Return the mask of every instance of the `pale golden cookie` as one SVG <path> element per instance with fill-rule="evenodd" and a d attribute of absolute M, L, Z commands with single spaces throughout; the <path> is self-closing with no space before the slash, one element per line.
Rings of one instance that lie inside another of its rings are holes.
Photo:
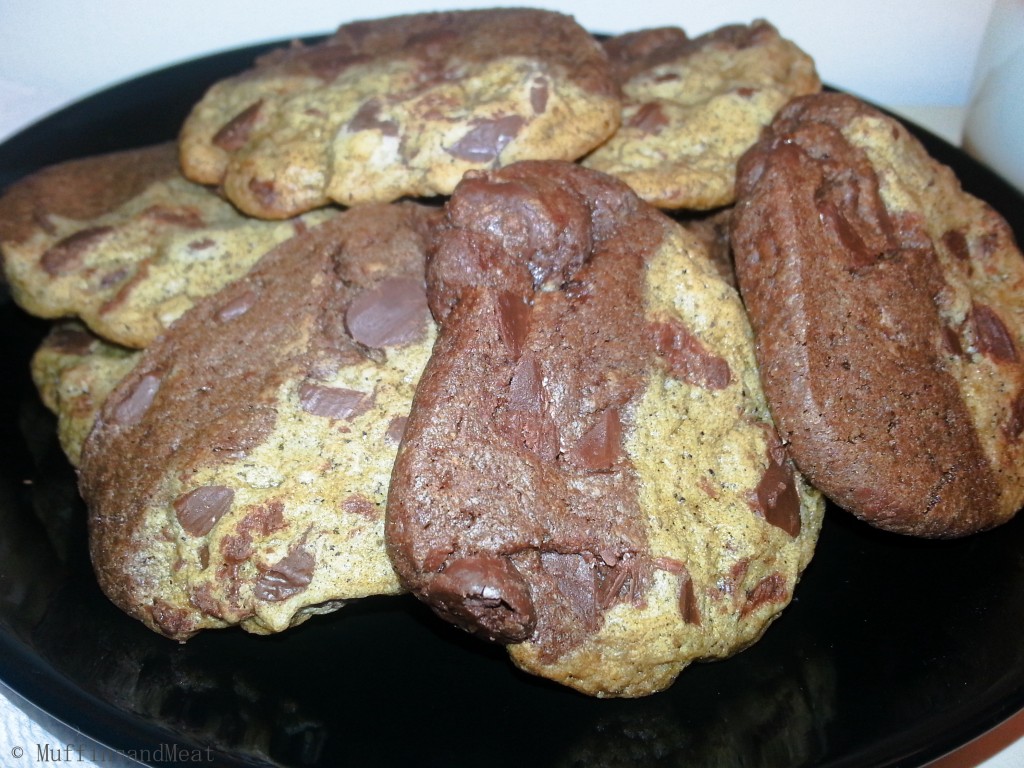
<path fill-rule="evenodd" d="M 178 168 L 175 145 L 167 144 L 62 163 L 43 170 L 13 185 L 0 200 L 0 244 L 4 273 L 16 302 L 29 313 L 48 318 L 78 316 L 97 334 L 117 344 L 138 348 L 148 345 L 201 296 L 208 295 L 242 274 L 263 254 L 301 229 L 334 214 L 331 210 L 288 222 L 265 222 L 246 218 L 211 190 L 183 179 Z"/>
<path fill-rule="evenodd" d="M 245 212 L 268 219 L 289 216 L 334 201 L 346 205 L 399 198 L 449 194 L 466 170 L 493 167 L 526 158 L 577 159 L 609 136 L 619 124 L 620 95 L 603 50 L 570 16 L 521 8 L 408 15 L 344 25 L 324 43 L 281 49 L 259 60 L 252 70 L 214 85 L 192 111 L 180 134 L 182 164 L 187 176 L 202 183 L 222 184 L 228 197 Z"/>
<path fill-rule="evenodd" d="M 423 287 L 424 252 L 437 211 L 407 203 L 356 207 L 276 247 L 243 278 L 199 302 L 142 355 L 137 365 L 107 399 L 81 453 L 80 486 L 89 510 L 90 549 L 100 586 L 117 605 L 158 632 L 182 641 L 201 629 L 239 624 L 253 633 L 274 633 L 360 596 L 397 593 L 400 588 L 383 546 L 383 508 L 392 465 L 417 380 L 435 337 Z"/>
<path fill-rule="evenodd" d="M 64 321 L 54 326 L 31 359 L 31 375 L 43 402 L 58 418 L 58 436 L 61 447 L 72 465 L 78 466 L 82 444 L 94 424 L 100 408 L 116 385 L 132 370 L 141 352 L 107 343 L 93 334 L 77 321 Z"/>
<path fill-rule="evenodd" d="M 644 199 L 662 208 L 708 209 L 733 203 L 736 162 L 778 110 L 794 96 L 820 91 L 821 85 L 812 59 L 765 21 L 757 21 L 748 26 L 730 25 L 691 40 L 678 28 L 651 29 L 612 38 L 605 44 L 622 84 L 624 103 L 622 125 L 613 137 L 584 160 L 586 166 L 615 175 L 626 182 Z"/>
<path fill-rule="evenodd" d="M 621 182 L 571 163 L 531 162 L 466 177 L 453 194 L 428 269 L 428 294 L 441 331 L 420 382 L 392 478 L 387 514 L 387 546 L 404 585 L 446 619 L 489 640 L 506 643 L 517 666 L 596 696 L 641 696 L 664 688 L 691 662 L 726 657 L 755 641 L 788 603 L 817 541 L 824 509 L 821 496 L 795 473 L 775 432 L 759 384 L 750 329 L 739 296 L 719 275 L 700 240 L 638 198 Z"/>

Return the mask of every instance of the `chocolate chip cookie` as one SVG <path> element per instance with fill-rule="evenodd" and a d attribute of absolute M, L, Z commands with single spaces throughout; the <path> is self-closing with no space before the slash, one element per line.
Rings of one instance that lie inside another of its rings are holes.
<path fill-rule="evenodd" d="M 43 170 L 13 185 L 0 200 L 0 244 L 4 273 L 15 301 L 29 313 L 46 318 L 77 316 L 104 339 L 129 347 L 144 348 L 198 299 L 244 274 L 261 255 L 299 230 L 331 215 L 327 210 L 289 222 L 261 222 L 243 216 L 214 192 L 184 179 L 178 170 L 176 146 L 172 143 L 66 162 Z"/>
<path fill-rule="evenodd" d="M 614 37 L 604 43 L 622 86 L 624 101 L 622 124 L 614 136 L 585 159 L 583 164 L 625 180 L 644 199 L 662 208 L 709 209 L 733 203 L 736 161 L 756 140 L 760 131 L 791 97 L 820 91 L 821 85 L 812 59 L 793 43 L 781 37 L 776 28 L 763 20 L 747 25 L 729 25 L 690 40 L 682 29 L 670 27 L 645 30 Z"/>
<path fill-rule="evenodd" d="M 252 70 L 214 85 L 190 114 L 179 137 L 185 175 L 201 183 L 222 184 L 228 197 L 246 213 L 268 219 L 288 216 L 335 201 L 346 205 L 394 200 L 406 195 L 448 195 L 466 170 L 493 167 L 526 158 L 577 159 L 613 133 L 621 116 L 619 92 L 602 48 L 570 17 L 547 11 L 523 9 L 486 10 L 419 14 L 346 24 L 324 42 L 281 49 L 260 59 Z"/>
<path fill-rule="evenodd" d="M 94 424 L 100 408 L 116 385 L 128 374 L 137 362 L 140 352 L 105 342 L 76 321 L 65 321 L 55 324 L 31 359 L 31 375 L 44 405 L 58 417 L 58 441 L 73 466 L 79 463 L 82 444 Z"/>
<path fill-rule="evenodd" d="M 754 362 L 752 337 L 738 295 L 719 275 L 699 240 L 612 177 L 565 162 L 521 162 L 496 171 L 468 173 L 451 198 L 428 263 L 428 297 L 441 331 L 420 382 L 393 473 L 387 512 L 387 546 L 403 584 L 450 622 L 507 646 L 521 668 L 597 696 L 638 696 L 665 688 L 690 661 L 727 656 L 754 642 L 790 600 L 799 575 L 810 559 L 824 512 L 820 496 L 795 473 L 768 415 Z"/>
<path fill-rule="evenodd" d="M 134 368 L 106 400 L 81 452 L 80 487 L 89 509 L 90 550 L 100 586 L 117 605 L 158 632 L 182 641 L 199 630 L 237 624 L 255 633 L 279 632 L 315 613 L 334 610 L 351 598 L 399 592 L 400 587 L 383 547 L 384 504 L 393 460 L 418 377 L 427 359 L 435 333 L 424 291 L 424 252 L 438 209 L 408 203 L 362 206 L 343 213 L 277 246 L 244 277 L 199 302 L 142 354 Z"/>
<path fill-rule="evenodd" d="M 847 95 L 823 94 L 794 100 L 740 163 L 732 238 L 739 284 L 754 327 L 765 392 L 784 441 L 804 475 L 840 505 L 882 529 L 927 537 L 961 536 L 1008 520 L 1024 501 L 1024 261 L 1006 221 L 983 202 L 964 192 L 951 170 L 935 161 L 900 123 Z"/>

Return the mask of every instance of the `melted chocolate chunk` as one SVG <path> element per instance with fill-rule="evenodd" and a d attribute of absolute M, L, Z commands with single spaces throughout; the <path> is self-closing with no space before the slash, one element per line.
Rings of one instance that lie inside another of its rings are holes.
<path fill-rule="evenodd" d="M 257 293 L 252 290 L 246 290 L 223 305 L 217 313 L 217 319 L 222 322 L 227 322 L 242 316 L 251 309 L 258 299 Z"/>
<path fill-rule="evenodd" d="M 484 163 L 497 160 L 501 152 L 519 133 L 526 121 L 523 117 L 516 115 L 508 115 L 498 118 L 477 120 L 469 131 L 446 151 L 457 158 L 477 163 Z"/>
<path fill-rule="evenodd" d="M 653 323 L 651 328 L 658 354 L 665 359 L 672 375 L 692 385 L 711 390 L 723 389 L 728 386 L 731 380 L 731 373 L 727 360 L 710 352 L 687 328 L 677 321 L 673 321 Z"/>
<path fill-rule="evenodd" d="M 57 276 L 67 274 L 78 268 L 84 254 L 101 240 L 113 232 L 113 228 L 109 226 L 97 226 L 80 230 L 61 240 L 44 252 L 40 258 L 40 265 L 45 272 L 52 276 Z"/>
<path fill-rule="evenodd" d="M 618 409 L 610 408 L 600 414 L 595 423 L 582 437 L 568 457 L 573 464 L 588 470 L 607 470 L 612 468 L 621 455 L 622 430 Z"/>
<path fill-rule="evenodd" d="M 656 102 L 649 102 L 642 105 L 638 110 L 629 120 L 627 124 L 629 128 L 634 128 L 646 134 L 658 134 L 669 122 L 660 104 Z"/>
<path fill-rule="evenodd" d="M 958 229 L 954 229 L 944 233 L 941 239 L 943 243 L 952 254 L 958 259 L 962 261 L 970 261 L 971 256 L 969 245 L 964 232 Z"/>
<path fill-rule="evenodd" d="M 549 94 L 549 85 L 547 80 L 543 78 L 538 78 L 532 85 L 530 93 L 530 102 L 534 113 L 539 115 L 546 111 Z"/>
<path fill-rule="evenodd" d="M 386 439 L 396 445 L 400 444 L 401 440 L 406 428 L 408 417 L 404 416 L 396 416 L 390 422 L 386 434 Z"/>
<path fill-rule="evenodd" d="M 479 556 L 459 559 L 448 565 L 444 571 L 429 580 L 425 593 L 428 600 L 437 611 L 459 626 L 497 642 L 517 642 L 527 639 L 534 629 L 536 618 L 527 583 L 513 565 L 503 558 Z"/>
<path fill-rule="evenodd" d="M 254 586 L 254 595 L 257 599 L 269 602 L 279 602 L 301 592 L 311 583 L 315 566 L 315 559 L 313 555 L 300 546 L 289 551 L 287 555 L 271 567 L 262 571 Z"/>
<path fill-rule="evenodd" d="M 45 344 L 47 348 L 63 354 L 82 356 L 87 354 L 91 351 L 93 343 L 98 339 L 89 332 L 80 328 L 69 326 L 57 326 L 46 337 Z"/>
<path fill-rule="evenodd" d="M 299 392 L 300 404 L 303 410 L 315 415 L 333 419 L 352 420 L 367 411 L 373 402 L 373 395 L 358 391 L 339 387 L 329 387 L 306 382 L 300 388 Z"/>
<path fill-rule="evenodd" d="M 347 330 L 353 339 L 372 348 L 407 345 L 424 338 L 430 318 L 425 289 L 421 281 L 413 278 L 397 277 L 383 280 L 375 286 L 362 292 L 353 299 L 346 312 L 345 319 Z"/>
<path fill-rule="evenodd" d="M 785 602 L 788 598 L 788 593 L 785 577 L 779 573 L 775 573 L 761 580 L 750 590 L 746 593 L 745 601 L 740 613 L 741 617 L 745 617 L 762 605 L 769 603 L 778 603 Z"/>
<path fill-rule="evenodd" d="M 131 426 L 141 420 L 153 402 L 160 387 L 160 378 L 153 374 L 149 374 L 140 379 L 136 384 L 116 406 L 113 413 L 113 421 L 123 427 Z"/>
<path fill-rule="evenodd" d="M 397 123 L 391 120 L 380 120 L 380 113 L 382 106 L 379 99 L 373 98 L 362 104 L 347 125 L 349 131 L 377 130 L 386 136 L 397 136 L 399 132 Z"/>
<path fill-rule="evenodd" d="M 518 359 L 522 355 L 523 346 L 529 330 L 529 321 L 530 309 L 528 303 L 513 292 L 503 292 L 497 296 L 496 308 L 499 332 L 502 340 L 514 359 Z"/>
<path fill-rule="evenodd" d="M 176 516 L 183 530 L 193 536 L 204 536 L 209 533 L 220 518 L 230 510 L 234 497 L 234 490 L 224 486 L 202 486 L 178 497 L 173 503 Z"/>
<path fill-rule="evenodd" d="M 248 106 L 232 118 L 217 131 L 211 141 L 214 145 L 228 152 L 234 152 L 240 150 L 249 141 L 251 130 L 257 119 L 263 104 L 262 98 Z"/>
<path fill-rule="evenodd" d="M 693 581 L 689 574 L 688 570 L 683 565 L 683 570 L 680 574 L 680 591 L 678 601 L 679 612 L 685 623 L 700 626 L 702 622 L 700 611 L 696 598 Z"/>
<path fill-rule="evenodd" d="M 1010 412 L 1003 426 L 1003 432 L 1010 440 L 1018 440 L 1024 431 L 1024 389 L 1021 389 L 1016 395 L 1010 405 Z"/>
<path fill-rule="evenodd" d="M 980 352 L 996 362 L 1015 363 L 1019 360 L 1017 349 L 1011 334 L 1002 320 L 995 311 L 986 305 L 974 302 L 970 315 L 975 335 L 977 348 Z"/>
<path fill-rule="evenodd" d="M 800 501 L 792 468 L 788 462 L 777 457 L 774 451 L 769 451 L 769 464 L 755 490 L 756 503 L 754 511 L 771 524 L 781 529 L 794 538 L 799 535 L 801 526 L 800 511 Z"/>

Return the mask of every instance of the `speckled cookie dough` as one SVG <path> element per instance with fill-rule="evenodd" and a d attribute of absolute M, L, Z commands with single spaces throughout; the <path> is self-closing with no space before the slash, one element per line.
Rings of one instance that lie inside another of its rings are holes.
<path fill-rule="evenodd" d="M 3 255 L 3 269 L 15 301 L 29 313 L 46 318 L 79 317 L 97 334 L 113 343 L 136 348 L 145 347 L 202 296 L 213 293 L 228 282 L 244 274 L 255 261 L 275 245 L 336 212 L 327 210 L 286 222 L 264 222 L 245 217 L 212 191 L 182 178 L 174 143 L 62 163 L 45 169 L 12 186 L 0 201 L 0 251 Z"/>
<path fill-rule="evenodd" d="M 665 209 L 709 209 L 733 203 L 736 160 L 757 140 L 760 131 L 791 97 L 818 91 L 822 87 L 811 58 L 764 20 L 748 25 L 729 25 L 691 40 L 678 28 L 649 29 L 612 38 L 605 44 L 622 85 L 624 102 L 622 125 L 613 137 L 584 160 L 586 166 L 615 175 L 629 184 L 645 200 Z"/>
<path fill-rule="evenodd" d="M 386 527 L 388 549 L 404 584 L 445 619 L 489 640 L 504 643 L 519 667 L 596 696 L 640 696 L 664 689 L 690 662 L 725 657 L 753 643 L 790 600 L 799 577 L 811 559 L 825 509 L 820 495 L 795 473 L 769 417 L 755 366 L 752 335 L 737 293 L 717 273 L 703 242 L 606 175 L 563 163 L 523 163 L 465 178 L 452 196 L 428 271 L 428 294 L 441 331 L 420 383 L 392 478 Z"/>
<path fill-rule="evenodd" d="M 393 460 L 420 372 L 428 358 L 435 333 L 424 293 L 424 252 L 438 210 L 407 203 L 356 207 L 276 247 L 244 277 L 201 301 L 143 353 L 137 365 L 108 398 L 81 452 L 80 486 L 89 510 L 90 549 L 100 586 L 117 605 L 160 633 L 182 641 L 201 629 L 239 624 L 253 633 L 274 633 L 361 596 L 397 593 L 400 589 L 383 545 L 384 504 Z"/>
<path fill-rule="evenodd" d="M 250 215 L 268 218 L 287 217 L 334 201 L 346 205 L 394 200 L 400 197 L 447 195 L 467 170 L 493 167 L 526 158 L 577 159 L 605 139 L 617 128 L 622 104 L 603 49 L 569 16 L 524 8 L 408 15 L 344 25 L 324 43 L 278 50 L 259 60 L 252 70 L 214 85 L 190 114 L 179 136 L 184 174 L 201 183 L 222 184 L 228 197 Z"/>
<path fill-rule="evenodd" d="M 94 424 L 100 408 L 114 388 L 134 367 L 141 352 L 107 343 L 75 321 L 62 321 L 53 327 L 33 356 L 31 362 L 31 376 L 45 406 L 57 416 L 59 443 L 73 467 L 79 464 L 82 444 Z"/>
<path fill-rule="evenodd" d="M 923 146 L 899 122 L 848 95 L 823 93 L 798 99 L 783 109 L 759 143 L 740 162 L 732 235 L 738 279 L 755 329 L 765 389 L 779 428 L 803 472 L 836 503 L 878 527 L 906 534 L 933 537 L 960 536 L 1002 524 L 1024 504 L 1024 261 L 1006 221 L 985 203 L 964 192 L 951 170 L 930 157 Z"/>

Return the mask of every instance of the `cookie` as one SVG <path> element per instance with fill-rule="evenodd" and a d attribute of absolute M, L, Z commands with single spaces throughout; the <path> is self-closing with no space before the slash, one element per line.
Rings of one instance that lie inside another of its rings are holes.
<path fill-rule="evenodd" d="M 241 275 L 263 254 L 299 230 L 332 215 L 327 211 L 289 222 L 263 222 L 246 218 L 211 190 L 184 180 L 179 171 L 175 145 L 171 143 L 66 162 L 44 169 L 13 185 L 0 200 L 0 243 L 4 272 L 16 302 L 29 313 L 46 318 L 78 316 L 97 334 L 119 345 L 144 348 L 200 297 L 209 294 Z"/>
<path fill-rule="evenodd" d="M 57 432 L 61 447 L 73 466 L 78 466 L 82 444 L 92 427 L 100 408 L 116 385 L 131 371 L 142 353 L 105 342 L 76 321 L 65 321 L 56 324 L 47 335 L 31 359 L 31 376 L 45 406 L 58 417 Z"/>
<path fill-rule="evenodd" d="M 391 201 L 403 196 L 448 195 L 465 171 L 531 158 L 576 160 L 615 131 L 621 114 L 619 92 L 602 48 L 570 17 L 541 10 L 493 9 L 409 15 L 347 24 L 322 43 L 280 49 L 258 60 L 252 70 L 215 84 L 193 110 L 179 134 L 184 174 L 197 182 L 222 185 L 228 197 L 245 212 L 263 218 L 287 217 L 334 201 L 345 205 Z"/>
<path fill-rule="evenodd" d="M 247 275 L 199 302 L 142 354 L 133 371 L 110 393 L 82 449 L 79 486 L 89 509 L 90 552 L 101 588 L 118 606 L 162 634 L 183 641 L 199 630 L 238 624 L 255 633 L 277 632 L 359 596 L 397 593 L 400 588 L 383 545 L 383 508 L 392 464 L 417 379 L 427 359 L 435 333 L 424 295 L 424 252 L 438 209 L 408 203 L 364 206 L 342 213 L 271 250 Z"/>
<path fill-rule="evenodd" d="M 795 474 L 771 423 L 758 381 L 752 338 L 739 297 L 712 266 L 700 241 L 615 179 L 568 163 L 528 162 L 468 175 L 451 198 L 428 265 L 428 298 L 441 330 L 415 396 L 389 490 L 385 542 L 403 584 L 444 618 L 484 638 L 506 644 L 519 667 L 596 696 L 638 696 L 663 689 L 693 660 L 725 657 L 754 642 L 791 599 L 798 577 L 810 560 L 824 511 L 820 496 Z"/>
<path fill-rule="evenodd" d="M 644 199 L 664 209 L 709 209 L 733 203 L 736 162 L 774 115 L 791 97 L 820 91 L 821 85 L 812 59 L 766 21 L 756 21 L 750 25 L 728 25 L 691 40 L 681 29 L 669 27 L 645 30 L 610 38 L 605 45 L 622 86 L 624 102 L 622 124 L 613 137 L 583 160 L 585 165 L 625 180 Z"/>
<path fill-rule="evenodd" d="M 754 328 L 765 391 L 784 441 L 804 474 L 839 505 L 884 530 L 929 537 L 957 537 L 996 525 L 1010 518 L 1024 502 L 1024 262 L 1006 222 L 985 203 L 964 192 L 951 170 L 929 157 L 922 145 L 899 123 L 854 98 L 836 93 L 798 99 L 781 111 L 771 127 L 740 164 L 732 236 L 738 279 Z"/>

